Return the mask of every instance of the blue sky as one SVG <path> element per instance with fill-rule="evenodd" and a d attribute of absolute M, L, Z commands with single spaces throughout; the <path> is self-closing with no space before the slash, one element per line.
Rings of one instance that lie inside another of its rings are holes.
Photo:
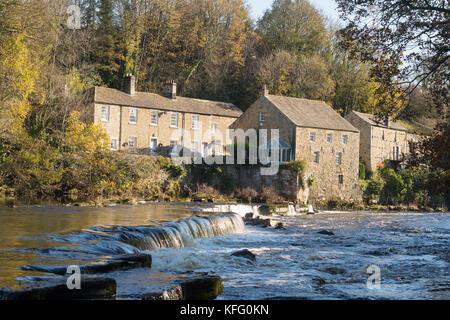
<path fill-rule="evenodd" d="M 334 0 L 309 0 L 314 6 L 322 11 L 324 15 L 330 18 L 337 23 L 338 19 L 338 14 Z M 251 8 L 252 17 L 256 19 L 261 17 L 265 11 L 270 8 L 273 0 L 247 0 L 247 2 Z"/>

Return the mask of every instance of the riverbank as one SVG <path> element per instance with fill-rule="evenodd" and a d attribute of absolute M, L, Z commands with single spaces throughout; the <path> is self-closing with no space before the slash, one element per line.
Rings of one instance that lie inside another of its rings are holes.
<path fill-rule="evenodd" d="M 246 213 L 254 212 L 258 212 L 262 215 L 271 216 L 283 216 L 308 214 L 310 209 L 309 205 L 301 205 L 293 203 L 280 203 L 276 204 L 260 203 L 241 203 L 236 200 L 228 202 L 196 201 L 189 199 L 184 199 L 172 202 L 147 200 L 140 198 L 126 198 L 124 199 L 114 199 L 90 202 L 75 202 L 62 204 L 52 201 L 47 202 L 26 204 L 14 201 L 7 203 L 0 201 L 0 208 L 51 207 L 88 207 L 95 208 L 108 207 L 158 205 L 164 206 L 169 205 L 201 209 L 207 212 L 233 212 L 240 213 L 244 217 Z M 323 203 L 313 207 L 315 213 L 346 212 L 415 212 L 442 213 L 447 211 L 444 207 L 435 209 L 427 207 L 422 208 L 415 205 L 409 206 L 404 205 L 398 206 L 374 205 L 341 205 L 337 206 L 327 203 Z"/>

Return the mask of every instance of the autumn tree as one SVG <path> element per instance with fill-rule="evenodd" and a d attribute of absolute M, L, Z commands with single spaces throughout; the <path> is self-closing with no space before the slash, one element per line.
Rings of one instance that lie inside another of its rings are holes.
<path fill-rule="evenodd" d="M 444 111 L 448 111 L 449 70 L 448 66 L 449 50 L 448 40 L 450 27 L 448 16 L 450 11 L 448 1 L 436 0 L 419 0 L 415 1 L 395 0 L 337 0 L 341 16 L 348 25 L 341 31 L 344 38 L 343 45 L 350 49 L 352 53 L 363 61 L 370 63 L 372 67 L 371 71 L 372 75 L 380 85 L 379 92 L 385 92 L 392 91 L 394 95 L 404 94 L 404 98 L 418 87 L 423 86 L 427 88 L 429 93 L 429 99 Z M 386 107 L 379 112 L 385 115 L 395 115 L 400 111 L 386 101 Z"/>

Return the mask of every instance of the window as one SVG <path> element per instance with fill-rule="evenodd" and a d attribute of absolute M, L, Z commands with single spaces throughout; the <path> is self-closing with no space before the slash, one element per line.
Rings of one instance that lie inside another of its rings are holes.
<path fill-rule="evenodd" d="M 338 180 L 339 178 L 339 184 L 343 184 L 344 182 L 344 176 L 343 175 L 339 175 Z"/>
<path fill-rule="evenodd" d="M 192 130 L 198 130 L 199 128 L 199 116 L 197 115 L 192 115 Z"/>
<path fill-rule="evenodd" d="M 327 143 L 332 143 L 333 139 L 333 135 L 331 134 L 327 134 Z"/>
<path fill-rule="evenodd" d="M 315 132 L 311 132 L 310 135 L 310 140 L 311 142 L 315 142 L 316 140 L 316 133 Z"/>
<path fill-rule="evenodd" d="M 383 129 L 382 134 L 382 139 L 384 142 L 385 138 L 385 132 Z"/>
<path fill-rule="evenodd" d="M 262 125 L 265 121 L 265 118 L 264 113 L 260 112 L 259 111 L 259 116 L 258 116 L 260 124 Z"/>
<path fill-rule="evenodd" d="M 138 120 L 138 110 L 136 108 L 132 108 L 130 109 L 129 118 L 129 123 L 132 124 L 136 124 Z"/>
<path fill-rule="evenodd" d="M 108 106 L 102 106 L 101 113 L 101 120 L 104 121 L 109 121 L 110 117 L 110 107 Z"/>
<path fill-rule="evenodd" d="M 342 152 L 337 152 L 336 157 L 336 161 L 337 165 L 342 165 L 342 156 L 343 156 Z"/>
<path fill-rule="evenodd" d="M 393 147 L 393 160 L 398 161 L 400 160 L 400 147 L 396 146 L 398 147 Z"/>
<path fill-rule="evenodd" d="M 212 134 L 216 134 L 217 128 L 217 124 L 213 123 L 211 127 L 211 130 Z"/>
<path fill-rule="evenodd" d="M 137 138 L 135 137 L 130 137 L 128 142 L 129 152 L 130 153 L 136 153 L 137 147 Z"/>
<path fill-rule="evenodd" d="M 171 118 L 170 127 L 174 128 L 178 128 L 178 113 L 172 112 L 171 114 Z"/>
<path fill-rule="evenodd" d="M 395 132 L 394 137 L 394 142 L 397 142 L 397 132 Z"/>
<path fill-rule="evenodd" d="M 348 135 L 344 135 L 343 134 L 342 139 L 343 144 L 348 144 Z"/>
<path fill-rule="evenodd" d="M 113 151 L 117 151 L 117 139 L 111 139 L 111 150 Z"/>
<path fill-rule="evenodd" d="M 320 163 L 320 152 L 314 152 L 314 157 L 313 161 L 318 164 Z"/>
<path fill-rule="evenodd" d="M 159 116 L 158 111 L 154 110 L 151 111 L 151 116 L 150 125 L 154 126 L 158 126 L 158 124 Z"/>
<path fill-rule="evenodd" d="M 289 162 L 291 161 L 291 157 L 292 151 L 291 149 L 282 149 L 280 152 L 280 156 L 281 162 Z"/>

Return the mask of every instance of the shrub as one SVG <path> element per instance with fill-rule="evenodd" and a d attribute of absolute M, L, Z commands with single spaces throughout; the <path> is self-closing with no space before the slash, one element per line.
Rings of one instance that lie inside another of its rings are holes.
<path fill-rule="evenodd" d="M 272 187 L 263 186 L 259 197 L 261 202 L 270 203 L 278 203 L 285 202 L 285 199 L 280 195 L 279 195 L 277 191 Z"/>
<path fill-rule="evenodd" d="M 360 162 L 359 165 L 359 179 L 361 180 L 365 180 L 366 178 L 366 167 L 364 162 Z"/>
<path fill-rule="evenodd" d="M 241 189 L 236 192 L 235 197 L 240 200 L 246 203 L 251 203 L 258 199 L 259 194 L 258 193 L 257 191 L 252 188 L 248 187 L 247 188 Z"/>

